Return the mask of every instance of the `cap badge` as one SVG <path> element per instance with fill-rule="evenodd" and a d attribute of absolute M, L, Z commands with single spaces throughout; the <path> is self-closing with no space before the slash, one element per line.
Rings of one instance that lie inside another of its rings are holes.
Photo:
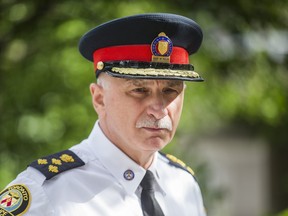
<path fill-rule="evenodd" d="M 168 38 L 164 32 L 162 32 L 158 34 L 158 37 L 157 37 L 152 41 L 151 46 L 152 58 L 152 62 L 170 63 L 170 56 L 172 52 L 173 46 L 173 44 L 169 37 Z"/>

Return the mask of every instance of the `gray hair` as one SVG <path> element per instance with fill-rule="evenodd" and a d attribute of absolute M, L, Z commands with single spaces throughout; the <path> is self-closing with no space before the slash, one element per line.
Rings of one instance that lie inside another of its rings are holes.
<path fill-rule="evenodd" d="M 109 86 L 109 81 L 107 79 L 107 74 L 102 72 L 102 74 L 98 77 L 96 82 L 97 84 L 105 89 L 107 89 Z"/>

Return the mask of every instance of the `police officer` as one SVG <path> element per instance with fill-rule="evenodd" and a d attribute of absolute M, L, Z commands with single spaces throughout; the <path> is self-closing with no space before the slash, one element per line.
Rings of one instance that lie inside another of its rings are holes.
<path fill-rule="evenodd" d="M 171 14 L 157 13 L 131 16 L 118 19 L 105 23 L 91 30 L 82 37 L 79 44 L 80 53 L 87 59 L 94 62 L 97 82 L 90 85 L 93 106 L 99 117 L 89 137 L 78 144 L 67 150 L 48 156 L 40 158 L 31 163 L 26 170 L 18 175 L 0 194 L 0 215 L 59 216 L 93 215 L 106 216 L 111 215 L 140 216 L 144 215 L 155 216 L 187 216 L 206 216 L 204 209 L 200 190 L 191 169 L 175 157 L 160 152 L 173 138 L 181 115 L 185 88 L 184 81 L 203 81 L 189 62 L 189 56 L 197 51 L 202 41 L 202 31 L 198 24 L 192 20 L 182 16 Z"/>

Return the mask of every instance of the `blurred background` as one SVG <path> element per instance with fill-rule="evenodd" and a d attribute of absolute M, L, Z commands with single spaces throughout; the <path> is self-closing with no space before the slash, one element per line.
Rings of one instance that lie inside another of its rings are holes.
<path fill-rule="evenodd" d="M 9 182 L 33 160 L 41 156 L 53 153 L 70 147 L 88 136 L 97 117 L 92 107 L 88 85 L 95 80 L 92 63 L 85 60 L 78 52 L 78 40 L 84 33 L 95 26 L 111 19 L 139 13 L 156 12 L 176 13 L 192 18 L 202 26 L 204 34 L 203 44 L 198 53 L 191 56 L 191 61 L 195 68 L 205 79 L 205 83 L 188 83 L 182 119 L 174 141 L 163 150 L 182 159 L 194 169 L 202 189 L 209 216 L 283 216 L 288 214 L 285 210 L 288 206 L 288 145 L 287 141 L 288 125 L 287 99 L 288 95 L 288 0 L 272 0 L 233 0 L 208 0 L 204 1 L 188 0 L 83 0 L 79 1 L 33 0 L 20 1 L 12 0 L 0 0 L 0 189 L 4 188 Z"/>

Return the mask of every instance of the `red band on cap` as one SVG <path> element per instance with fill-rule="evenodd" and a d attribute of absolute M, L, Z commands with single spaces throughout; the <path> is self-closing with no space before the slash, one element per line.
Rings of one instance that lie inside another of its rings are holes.
<path fill-rule="evenodd" d="M 102 48 L 97 50 L 93 53 L 94 65 L 94 66 L 96 70 L 97 63 L 100 61 L 106 62 L 109 61 L 119 61 L 123 60 L 138 61 L 151 62 L 152 60 L 152 56 L 151 49 L 150 45 L 123 45 L 119 46 L 114 46 Z M 173 64 L 189 64 L 189 56 L 187 52 L 184 48 L 178 47 L 173 47 L 173 49 L 172 53 L 170 57 L 170 63 Z"/>

